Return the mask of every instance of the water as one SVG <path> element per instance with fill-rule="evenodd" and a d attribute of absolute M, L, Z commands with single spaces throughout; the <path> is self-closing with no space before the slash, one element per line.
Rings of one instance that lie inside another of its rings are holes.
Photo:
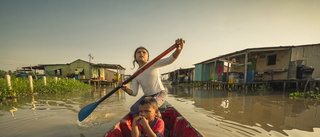
<path fill-rule="evenodd" d="M 257 136 L 275 136 L 279 137 L 290 136 L 315 136 L 320 133 L 320 108 L 316 101 L 296 100 L 289 99 L 287 94 L 281 93 L 268 95 L 246 94 L 239 92 L 217 91 L 211 89 L 179 87 L 165 86 L 169 92 L 167 101 L 172 104 L 188 121 L 204 135 L 208 137 L 219 137 L 224 136 L 228 137 Z M 78 111 L 83 107 L 98 100 L 114 88 L 101 88 L 91 92 L 80 92 L 76 94 L 56 95 L 37 95 L 9 100 L 1 103 L 0 120 L 0 137 L 6 137 L 29 136 L 36 137 L 51 136 L 100 137 L 117 122 L 128 112 L 130 107 L 138 98 L 129 96 L 123 92 L 117 92 L 100 104 L 88 118 L 81 122 L 77 120 Z"/>
<path fill-rule="evenodd" d="M 243 94 L 239 92 L 216 91 L 211 89 L 179 87 L 170 87 L 169 85 L 168 89 L 172 94 L 168 100 L 201 132 L 206 136 L 268 136 L 275 136 L 279 137 L 288 136 L 319 136 L 320 130 L 320 107 L 317 101 L 295 100 L 289 99 L 287 93 L 279 92 L 268 95 L 261 95 L 253 93 L 249 94 Z"/>

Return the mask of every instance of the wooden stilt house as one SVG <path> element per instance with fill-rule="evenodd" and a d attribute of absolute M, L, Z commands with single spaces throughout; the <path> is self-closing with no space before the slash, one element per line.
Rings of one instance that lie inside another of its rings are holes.
<path fill-rule="evenodd" d="M 91 79 L 104 80 L 111 81 L 115 79 L 115 74 L 118 77 L 124 76 L 125 72 L 125 67 L 124 69 L 121 65 L 115 64 L 98 64 L 92 63 L 79 59 L 67 64 L 44 64 L 36 66 L 28 67 L 23 67 L 23 69 L 25 69 L 30 68 L 43 70 L 46 76 L 55 76 L 63 78 L 66 77 L 73 77 L 75 73 L 76 69 L 80 74 L 80 79 Z"/>
<path fill-rule="evenodd" d="M 320 58 L 320 44 L 310 44 L 312 45 L 289 46 L 254 48 L 245 49 L 243 50 L 234 52 L 220 56 L 195 64 L 195 81 L 220 81 L 232 83 L 248 83 L 260 81 L 279 80 L 302 79 L 310 78 L 315 79 L 320 79 L 320 63 L 317 62 Z M 226 71 L 224 66 L 228 66 Z"/>

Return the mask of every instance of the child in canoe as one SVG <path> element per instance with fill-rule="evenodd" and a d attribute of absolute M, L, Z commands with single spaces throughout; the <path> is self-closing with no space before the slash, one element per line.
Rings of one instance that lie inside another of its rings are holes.
<path fill-rule="evenodd" d="M 142 137 L 140 136 L 147 137 L 163 137 L 164 135 L 164 128 L 165 130 L 164 122 L 162 119 L 157 117 L 158 111 L 158 105 L 156 100 L 152 97 L 145 97 L 140 101 L 139 108 L 139 116 L 135 117 L 132 122 L 132 129 L 131 133 L 132 137 Z"/>

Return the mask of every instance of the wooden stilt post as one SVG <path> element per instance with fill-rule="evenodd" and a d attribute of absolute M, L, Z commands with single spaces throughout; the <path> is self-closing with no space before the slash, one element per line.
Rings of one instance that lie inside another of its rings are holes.
<path fill-rule="evenodd" d="M 305 84 L 304 91 L 305 92 L 306 92 L 309 82 L 311 78 L 311 74 L 309 77 L 308 75 L 308 78 Z M 309 89 L 310 91 L 310 86 Z"/>
<path fill-rule="evenodd" d="M 57 84 L 58 80 L 57 76 L 56 78 L 55 76 L 54 79 L 55 84 Z"/>
<path fill-rule="evenodd" d="M 6 77 L 7 84 L 8 90 L 12 90 L 11 82 L 11 78 L 10 75 L 7 74 Z"/>
<path fill-rule="evenodd" d="M 320 91 L 319 93 L 320 87 L 320 82 L 316 83 L 318 84 L 318 88 L 317 92 L 319 95 Z"/>
<path fill-rule="evenodd" d="M 34 91 L 33 84 L 33 80 L 32 75 L 29 75 L 28 78 L 29 79 L 30 91 L 33 92 Z"/>
<path fill-rule="evenodd" d="M 245 84 L 245 93 L 249 92 L 248 91 L 248 84 Z"/>
<path fill-rule="evenodd" d="M 316 83 L 314 80 L 312 83 L 312 89 L 310 90 L 315 91 Z"/>
<path fill-rule="evenodd" d="M 43 76 L 44 87 L 45 86 L 47 85 L 46 79 L 46 76 Z"/>

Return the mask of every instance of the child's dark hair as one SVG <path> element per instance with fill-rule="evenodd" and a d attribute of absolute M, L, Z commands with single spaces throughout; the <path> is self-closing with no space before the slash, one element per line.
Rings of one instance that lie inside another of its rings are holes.
<path fill-rule="evenodd" d="M 143 49 L 147 51 L 148 55 L 149 58 L 149 53 L 147 49 L 145 47 L 141 46 L 139 47 L 135 50 L 134 54 L 133 58 L 134 56 L 133 64 L 133 68 L 132 69 L 136 68 L 135 67 L 135 63 L 138 63 L 136 59 L 136 55 L 135 57 L 137 51 L 140 49 Z"/>
<path fill-rule="evenodd" d="M 147 104 L 151 105 L 154 109 L 158 109 L 158 104 L 155 98 L 151 97 L 146 97 L 140 101 L 139 105 L 143 105 Z"/>

